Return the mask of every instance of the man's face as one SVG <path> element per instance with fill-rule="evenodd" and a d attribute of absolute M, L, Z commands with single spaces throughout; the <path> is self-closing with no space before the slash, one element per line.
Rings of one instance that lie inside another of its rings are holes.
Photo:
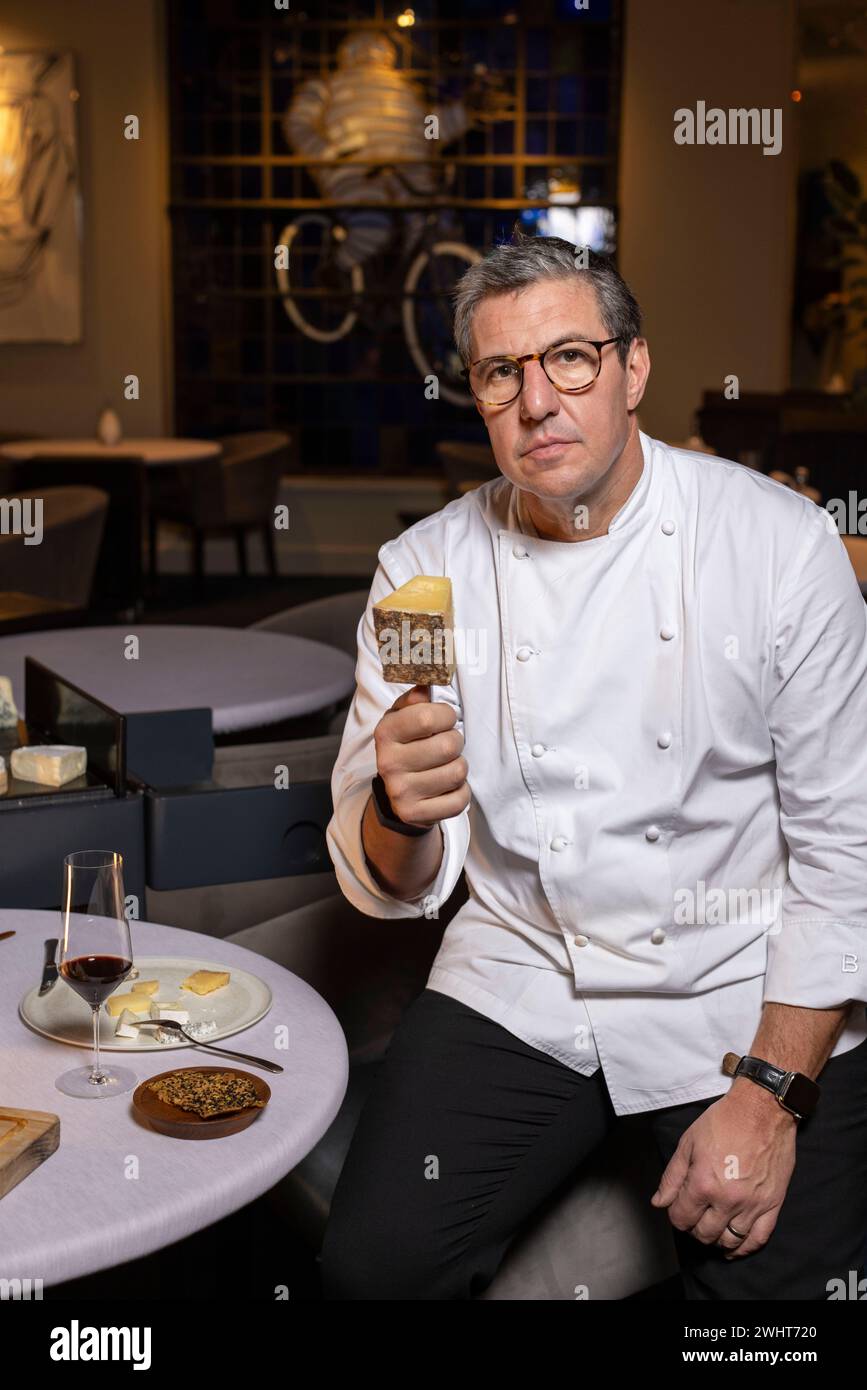
<path fill-rule="evenodd" d="M 525 363 L 523 390 L 515 400 L 502 406 L 476 405 L 487 426 L 497 464 L 507 479 L 544 501 L 567 500 L 590 492 L 602 481 L 622 453 L 630 433 L 629 413 L 641 400 L 650 362 L 643 340 L 636 340 L 624 370 L 618 359 L 616 343 L 603 347 L 601 373 L 589 388 L 573 396 L 556 391 L 538 361 Z M 471 360 L 500 355 L 518 356 L 542 350 L 559 341 L 578 338 L 601 341 L 608 338 L 592 286 L 578 274 L 567 279 L 543 279 L 521 290 L 486 297 L 476 306 L 472 323 Z"/>

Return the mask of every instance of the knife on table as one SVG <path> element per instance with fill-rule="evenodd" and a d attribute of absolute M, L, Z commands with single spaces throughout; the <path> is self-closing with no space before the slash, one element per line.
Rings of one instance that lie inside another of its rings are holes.
<path fill-rule="evenodd" d="M 58 977 L 58 970 L 55 961 L 55 956 L 60 939 L 45 939 L 45 961 L 42 976 L 42 980 L 39 990 L 39 995 L 45 994 L 52 988 Z"/>

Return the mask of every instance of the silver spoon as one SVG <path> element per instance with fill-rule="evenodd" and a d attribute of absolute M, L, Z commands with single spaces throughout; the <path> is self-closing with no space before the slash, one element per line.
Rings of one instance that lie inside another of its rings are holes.
<path fill-rule="evenodd" d="M 284 1067 L 271 1061 L 238 1051 L 231 1050 L 206 1043 L 195 1038 L 188 1034 L 180 1024 L 173 1020 L 150 1019 L 148 1020 L 135 1020 L 132 1026 L 158 1026 L 168 1030 L 174 1030 L 184 1036 L 189 1042 L 198 1047 L 206 1048 L 221 1054 L 237 1058 L 275 1073 L 283 1073 Z"/>

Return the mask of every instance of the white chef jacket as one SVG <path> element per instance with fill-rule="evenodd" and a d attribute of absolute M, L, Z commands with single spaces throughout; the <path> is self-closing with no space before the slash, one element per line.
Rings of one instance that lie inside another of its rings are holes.
<path fill-rule="evenodd" d="M 644 472 L 605 535 L 575 542 L 551 542 L 520 523 L 515 486 L 501 477 L 451 503 L 383 546 L 358 635 L 357 685 L 332 778 L 334 812 L 326 834 L 340 887 L 357 909 L 380 918 L 434 915 L 465 869 L 470 898 L 448 925 L 426 984 L 486 1015 L 529 1044 L 588 1076 L 601 1067 L 617 1115 L 723 1095 L 733 1082 L 720 1071 L 724 1052 L 748 1053 L 766 1000 L 820 1009 L 853 1003 L 833 1057 L 867 1037 L 867 610 L 843 544 L 826 512 L 801 495 L 738 464 L 670 447 L 640 432 Z M 431 690 L 457 710 L 473 801 L 463 813 L 442 823 L 445 853 L 427 894 L 401 902 L 375 883 L 363 854 L 360 824 L 375 770 L 374 726 L 405 687 L 383 680 L 371 615 L 372 604 L 417 574 L 448 575 L 453 581 L 458 668 L 452 685 Z"/>

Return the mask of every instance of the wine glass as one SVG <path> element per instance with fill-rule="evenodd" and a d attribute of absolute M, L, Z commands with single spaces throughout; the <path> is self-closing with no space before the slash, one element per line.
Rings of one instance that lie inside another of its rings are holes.
<path fill-rule="evenodd" d="M 107 1070 L 100 1067 L 99 1044 L 99 1020 L 102 1003 L 128 975 L 133 965 L 130 932 L 124 909 L 124 892 L 121 854 L 111 851 L 87 850 L 70 854 L 64 857 L 63 922 L 64 931 L 60 959 L 60 975 L 73 990 L 90 1005 L 93 1013 L 94 1064 L 90 1067 L 77 1067 L 61 1075 L 55 1083 L 60 1092 L 74 1097 L 99 1099 L 128 1092 L 138 1083 L 138 1077 L 130 1069 L 118 1067 Z"/>

